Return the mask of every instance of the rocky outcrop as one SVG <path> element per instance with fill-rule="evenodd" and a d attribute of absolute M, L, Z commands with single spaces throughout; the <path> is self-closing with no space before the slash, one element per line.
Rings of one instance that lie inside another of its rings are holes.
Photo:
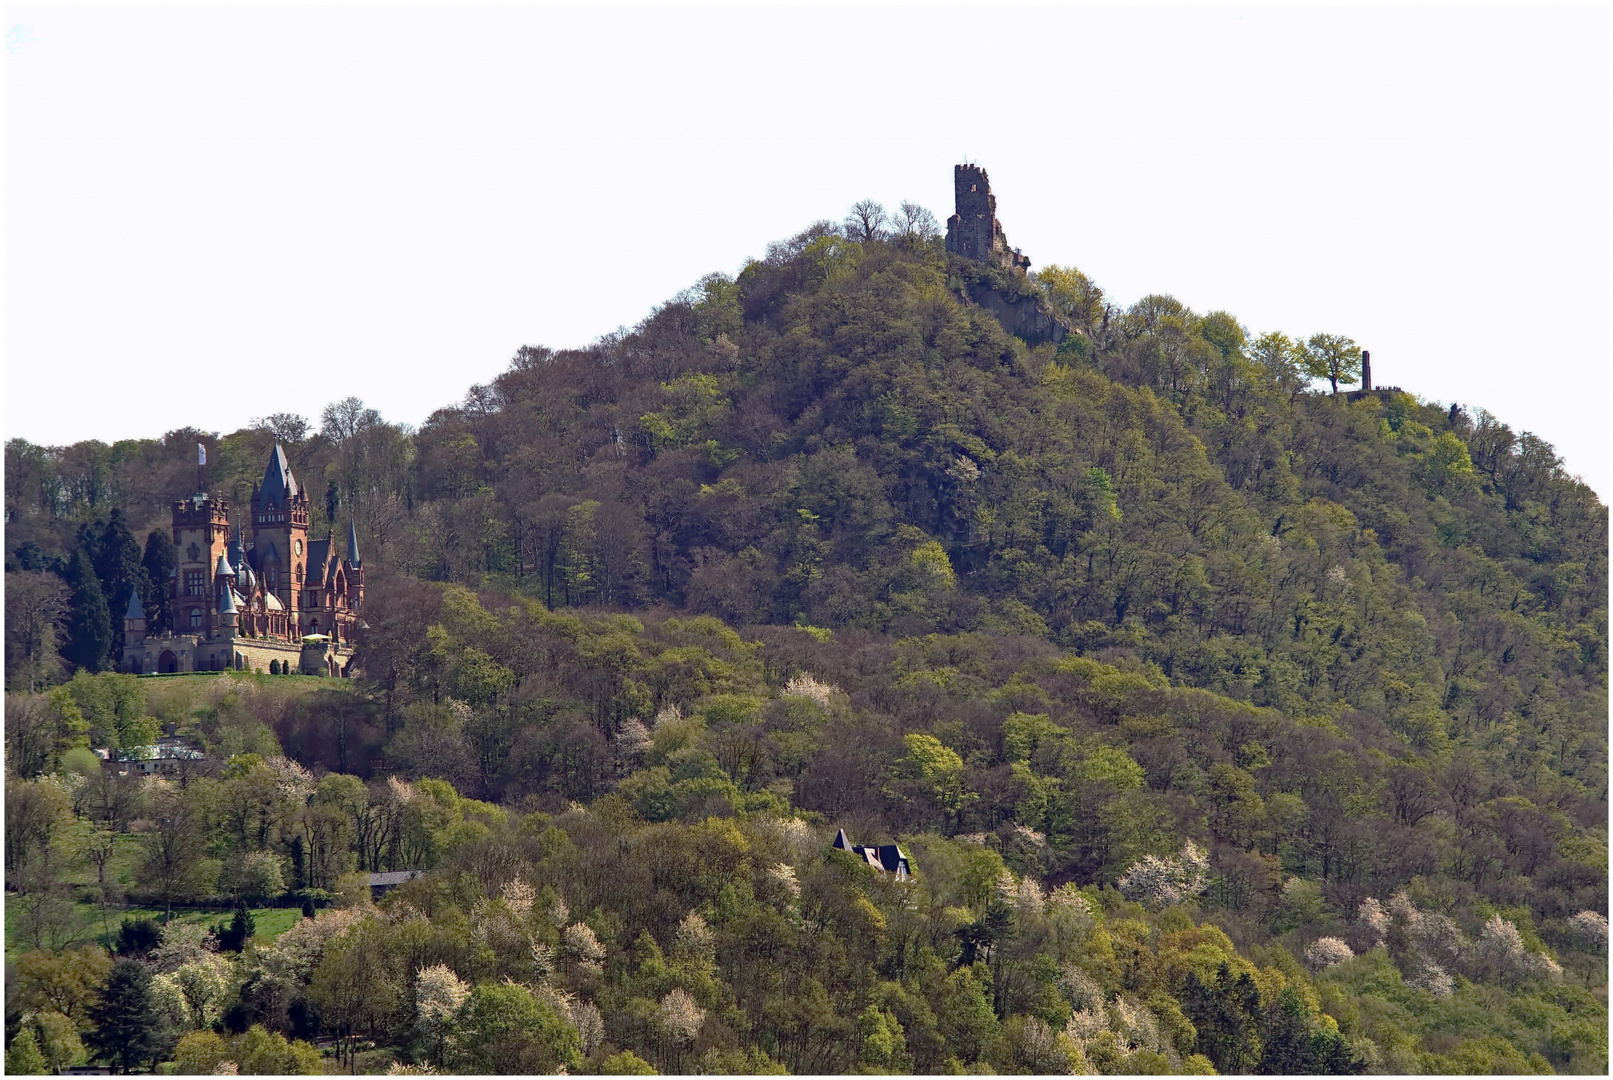
<path fill-rule="evenodd" d="M 1043 342 L 1062 343 L 1070 332 L 1043 300 L 1029 296 L 1010 298 L 988 284 L 980 283 L 968 290 L 969 298 L 981 307 L 991 312 L 1006 330 L 1033 345 Z"/>

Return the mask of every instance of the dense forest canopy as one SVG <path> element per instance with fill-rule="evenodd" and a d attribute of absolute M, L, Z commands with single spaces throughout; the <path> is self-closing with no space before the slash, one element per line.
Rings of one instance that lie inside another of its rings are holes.
<path fill-rule="evenodd" d="M 1536 436 L 1516 434 L 1485 411 L 1392 392 L 1351 395 L 1360 350 L 1336 333 L 1295 339 L 1151 295 L 1123 310 L 1074 267 L 1016 276 L 950 256 L 916 207 L 890 226 L 867 206 L 843 229 L 819 223 L 731 277 L 711 275 L 628 331 L 579 350 L 520 349 L 505 373 L 411 431 L 350 400 L 222 436 L 190 430 L 108 446 L 6 444 L 7 888 L 29 913 L 6 1016 L 12 1050 L 102 1038 L 113 1006 L 210 970 L 216 991 L 153 1022 L 140 1060 L 318 1062 L 306 1039 L 334 1038 L 348 1068 L 400 1060 L 479 1072 L 500 1061 L 612 1071 L 1606 1071 L 1607 511 Z M 209 487 L 242 504 L 276 440 L 314 500 L 314 532 L 356 518 L 369 580 L 358 685 L 237 674 L 155 681 L 108 674 L 130 595 L 161 619 L 168 503 L 195 489 L 194 443 L 209 445 Z M 280 898 L 337 906 L 281 936 L 94 952 L 71 909 Z M 190 735 L 213 763 L 179 784 L 125 782 L 84 762 L 85 747 L 139 748 L 162 721 Z M 1073 331 L 1059 344 L 1028 345 L 964 297 L 982 284 L 1048 305 Z M 827 847 L 838 826 L 860 843 L 904 843 L 916 880 L 897 884 Z M 353 873 L 431 869 L 372 907 Z M 50 971 L 92 967 L 81 1000 L 49 998 Z M 126 879 L 108 878 L 96 845 L 133 853 Z M 355 1002 L 358 971 L 386 991 Z M 387 1048 L 360 1063 L 361 1037 Z"/>

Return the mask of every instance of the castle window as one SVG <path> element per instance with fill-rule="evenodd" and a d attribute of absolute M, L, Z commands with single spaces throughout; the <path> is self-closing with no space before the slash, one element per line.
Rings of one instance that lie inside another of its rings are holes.
<path fill-rule="evenodd" d="M 185 585 L 186 595 L 198 596 L 207 594 L 204 572 L 200 570 L 186 570 L 185 575 Z"/>
<path fill-rule="evenodd" d="M 199 628 L 202 623 L 202 613 L 200 609 L 192 608 L 189 612 L 189 619 L 191 628 Z"/>

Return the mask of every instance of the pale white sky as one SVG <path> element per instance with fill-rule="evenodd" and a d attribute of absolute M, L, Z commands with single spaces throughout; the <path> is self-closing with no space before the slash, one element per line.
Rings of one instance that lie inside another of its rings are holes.
<path fill-rule="evenodd" d="M 317 415 L 325 403 L 355 393 L 391 419 L 414 423 L 502 369 L 519 344 L 578 345 L 629 324 L 710 270 L 736 272 L 748 256 L 863 197 L 924 202 L 943 220 L 951 211 L 951 166 L 966 155 L 989 169 L 1007 236 L 1038 264 L 1077 264 L 1122 304 L 1165 291 L 1198 310 L 1229 309 L 1254 332 L 1347 333 L 1372 351 L 1375 381 L 1489 411 L 1547 439 L 1605 499 L 1608 489 L 1608 14 L 1604 7 L 721 7 L 8 7 L 5 12 L 5 435 L 49 443 L 155 435 L 184 424 L 227 432 L 272 411 Z"/>

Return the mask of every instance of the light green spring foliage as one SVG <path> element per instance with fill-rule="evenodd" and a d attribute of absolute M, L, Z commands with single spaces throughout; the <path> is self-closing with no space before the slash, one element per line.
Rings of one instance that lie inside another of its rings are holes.
<path fill-rule="evenodd" d="M 1401 394 L 1350 399 L 1311 391 L 1313 377 L 1349 387 L 1360 350 L 1340 334 L 1295 340 L 1153 294 L 1120 311 L 1072 267 L 997 286 L 1043 296 L 1084 332 L 1033 350 L 956 296 L 975 274 L 921 239 L 854 242 L 818 229 L 729 278 L 714 277 L 629 335 L 577 354 L 525 349 L 478 409 L 444 410 L 415 435 L 383 430 L 384 463 L 339 431 L 307 452 L 350 491 L 410 491 L 389 537 L 396 600 L 371 606 L 365 648 L 374 688 L 304 691 L 240 677 L 169 682 L 142 707 L 125 679 L 82 676 L 60 689 L 25 759 L 47 774 L 73 745 L 137 745 L 151 715 L 186 724 L 231 767 L 222 775 L 120 797 L 68 778 L 8 781 L 8 864 L 61 891 L 89 877 L 60 813 L 154 822 L 129 881 L 143 899 L 240 885 L 249 858 L 278 859 L 284 884 L 353 905 L 228 962 L 271 1029 L 307 995 L 346 1039 L 415 1040 L 418 973 L 439 963 L 470 989 L 476 1023 L 441 1035 L 435 1056 L 528 1054 L 536 1067 L 647 1063 L 660 1070 L 1301 1071 L 1363 1063 L 1377 1071 L 1606 1070 L 1605 938 L 1586 933 L 1606 904 L 1606 517 L 1539 438 Z M 833 826 L 851 822 L 859 842 L 903 841 L 917 876 L 900 890 L 853 859 L 823 852 Z M 371 913 L 359 869 L 431 868 Z M 1170 861 L 1178 889 L 1133 905 L 1113 886 Z M 62 959 L 18 963 L 39 1010 Z M 1379 944 L 1371 915 L 1337 906 L 1360 892 L 1390 921 Z M 51 907 L 30 901 L 31 933 L 48 940 Z M 678 946 L 683 925 L 709 929 L 711 949 Z M 279 758 L 275 731 L 322 779 Z M 1189 841 L 1210 853 L 1203 882 L 1187 856 Z M 45 468 L 20 448 L 7 469 Z"/>

